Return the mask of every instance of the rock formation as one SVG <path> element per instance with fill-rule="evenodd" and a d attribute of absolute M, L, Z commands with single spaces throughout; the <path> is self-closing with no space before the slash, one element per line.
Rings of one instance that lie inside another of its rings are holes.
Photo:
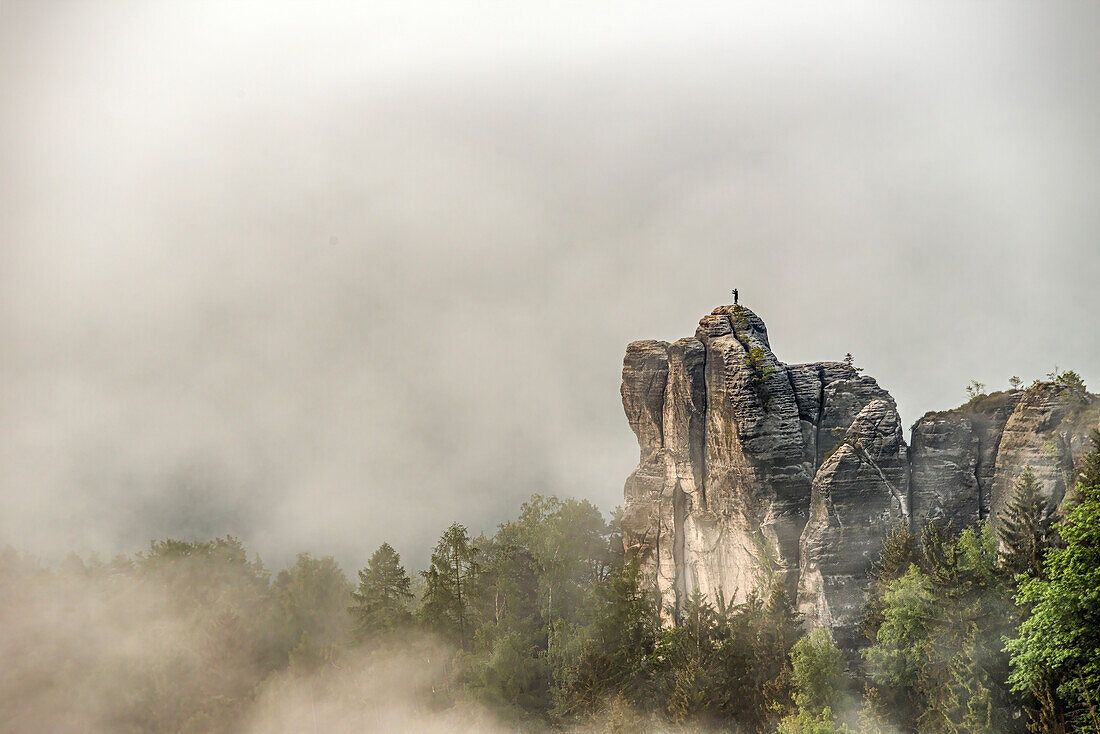
<path fill-rule="evenodd" d="M 858 625 L 882 539 L 899 522 L 916 528 L 929 521 L 949 522 L 958 529 L 989 516 L 995 521 L 1024 465 L 1029 464 L 1043 483 L 1050 510 L 1055 511 L 1073 481 L 1073 465 L 1086 450 L 1088 430 L 1100 424 L 1100 398 L 1052 383 L 1038 383 L 1028 390 L 984 396 L 954 411 L 927 414 L 913 426 L 913 447 L 907 446 L 893 398 L 870 377 L 839 361 L 786 366 L 772 354 L 764 321 L 743 306 L 723 306 L 701 319 L 695 336 L 673 342 L 639 341 L 627 346 L 621 391 L 624 409 L 641 448 L 639 465 L 626 481 L 623 538 L 628 550 L 640 559 L 645 577 L 661 598 L 667 623 L 676 623 L 681 606 L 696 591 L 711 601 L 740 602 L 772 582 L 786 585 L 808 625 L 828 627 L 842 646 L 852 650 L 860 644 Z"/>
<path fill-rule="evenodd" d="M 985 396 L 954 410 L 926 414 L 912 428 L 912 503 L 914 515 L 923 523 L 930 521 L 949 522 L 956 528 L 963 528 L 989 516 L 990 496 L 1002 432 L 1024 392 L 1012 391 Z"/>
<path fill-rule="evenodd" d="M 1088 435 L 1100 422 L 1100 400 L 1095 395 L 1053 382 L 1038 382 L 1026 390 L 996 393 L 977 398 L 955 410 L 926 414 L 913 426 L 912 477 L 914 516 L 921 521 L 950 521 L 955 528 L 962 528 L 980 519 L 988 519 L 996 526 L 998 514 L 1010 500 L 1015 482 L 1025 467 L 1031 465 L 1046 500 L 1048 515 L 1057 513 L 1066 494 L 1075 482 L 1075 466 L 1089 448 Z"/>

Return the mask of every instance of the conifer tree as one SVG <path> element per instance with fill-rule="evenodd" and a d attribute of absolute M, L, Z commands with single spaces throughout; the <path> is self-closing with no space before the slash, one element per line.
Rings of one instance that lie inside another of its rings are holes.
<path fill-rule="evenodd" d="M 796 642 L 791 652 L 793 699 L 796 710 L 778 722 L 777 734 L 856 734 L 853 730 L 837 719 L 837 712 L 843 698 L 842 686 L 846 680 L 843 655 L 832 641 L 827 631 L 823 629 L 817 629 Z"/>
<path fill-rule="evenodd" d="M 1044 501 L 1039 492 L 1039 482 L 1028 464 L 1015 482 L 1011 500 L 1002 513 L 996 532 L 1002 545 L 1002 564 L 1005 570 L 1013 576 L 1023 574 L 1038 578 L 1042 573 L 1042 555 L 1049 545 L 1047 527 L 1043 517 Z"/>
<path fill-rule="evenodd" d="M 954 535 L 948 530 L 930 524 L 922 534 L 921 565 L 911 565 L 903 577 L 888 582 L 882 600 L 882 621 L 874 638 L 874 644 L 863 653 L 877 694 L 903 729 L 925 732 L 1006 732 L 1014 729 L 1008 695 L 1001 683 L 1007 678 L 1007 661 L 1002 652 L 1003 636 L 1011 632 L 1011 612 L 1004 578 L 999 569 L 996 538 L 986 523 Z"/>
<path fill-rule="evenodd" d="M 888 531 L 883 541 L 879 559 L 872 566 L 873 582 L 861 622 L 861 630 L 869 639 L 874 640 L 879 627 L 883 621 L 884 597 L 890 582 L 906 574 L 910 566 L 919 562 L 920 556 L 916 538 L 910 531 L 907 522 L 902 521 Z"/>
<path fill-rule="evenodd" d="M 1064 723 L 1083 731 L 1100 731 L 1100 592 L 1100 471 L 1100 437 L 1094 436 L 1094 450 L 1086 462 L 1085 473 L 1076 490 L 1078 502 L 1057 529 L 1064 546 L 1050 549 L 1045 558 L 1045 578 L 1028 578 L 1021 586 L 1016 599 L 1018 605 L 1030 607 L 1030 614 L 1020 625 L 1016 638 L 1008 641 L 1012 670 L 1009 682 L 1015 692 L 1034 694 L 1040 708 L 1034 715 L 1036 727 L 1046 731 L 1063 731 Z"/>
<path fill-rule="evenodd" d="M 478 575 L 478 566 L 475 547 L 471 544 L 466 527 L 458 523 L 452 523 L 442 535 L 432 554 L 429 569 L 420 573 L 426 581 L 425 593 L 420 611 L 421 620 L 428 629 L 465 648 L 473 635 L 468 613 L 472 594 L 472 587 Z"/>
<path fill-rule="evenodd" d="M 401 563 L 399 554 L 387 543 L 383 543 L 373 554 L 368 562 L 368 566 L 358 572 L 360 582 L 358 588 L 351 594 L 356 603 L 348 609 L 355 619 L 354 637 L 360 641 L 407 626 L 413 620 L 408 606 L 413 597 L 410 579 Z"/>
<path fill-rule="evenodd" d="M 847 370 L 850 378 L 855 379 L 863 370 L 864 368 L 856 367 L 854 363 L 854 358 L 851 352 L 845 354 L 843 361 L 843 363 Z"/>

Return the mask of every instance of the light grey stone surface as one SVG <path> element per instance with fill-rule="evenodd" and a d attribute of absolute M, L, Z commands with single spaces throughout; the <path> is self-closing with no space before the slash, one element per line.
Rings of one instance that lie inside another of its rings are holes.
<path fill-rule="evenodd" d="M 957 530 L 999 513 L 1024 465 L 1032 465 L 1053 512 L 1072 484 L 1075 464 L 1089 448 L 1088 433 L 1100 424 L 1100 398 L 1049 383 L 1037 383 L 1027 390 L 986 395 L 954 410 L 925 415 L 913 427 L 912 448 L 906 444 L 893 398 L 872 378 L 839 361 L 786 365 L 772 352 L 763 320 L 744 307 L 722 306 L 702 318 L 694 336 L 670 343 L 650 340 L 630 343 L 624 361 L 621 393 L 625 413 L 640 445 L 639 465 L 626 481 L 623 535 L 626 549 L 641 560 L 645 580 L 662 598 L 666 623 L 674 623 L 683 602 L 698 590 L 710 601 L 739 602 L 774 579 L 786 585 L 808 625 L 826 627 L 849 653 L 863 644 L 858 629 L 882 539 L 895 524 L 906 523 L 915 531 L 928 522 L 949 523 Z"/>

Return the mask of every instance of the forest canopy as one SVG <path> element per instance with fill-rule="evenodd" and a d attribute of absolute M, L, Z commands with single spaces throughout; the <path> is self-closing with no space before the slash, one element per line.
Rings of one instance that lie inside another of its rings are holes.
<path fill-rule="evenodd" d="M 806 630 L 785 587 L 773 578 L 740 605 L 693 595 L 682 605 L 677 626 L 665 625 L 653 591 L 642 586 L 638 560 L 624 554 L 617 513 L 607 519 L 589 502 L 534 495 L 492 535 L 473 536 L 457 522 L 443 530 L 426 569 L 408 572 L 397 550 L 384 541 L 351 580 L 333 558 L 300 553 L 294 564 L 274 575 L 233 536 L 198 542 L 168 539 L 153 542 L 145 552 L 106 561 L 72 555 L 52 567 L 8 548 L 0 554 L 0 648 L 8 669 L 0 679 L 0 728 L 4 731 L 294 731 L 320 720 L 328 731 L 391 728 L 428 730 L 483 729 L 707 730 L 757 732 L 952 732 L 1095 731 L 1100 713 L 1100 435 L 1094 437 L 1064 518 L 1044 517 L 1034 473 L 1025 468 L 997 528 L 983 522 L 969 528 L 897 526 L 883 542 L 864 619 L 865 645 L 858 651 L 840 651 L 825 630 Z"/>

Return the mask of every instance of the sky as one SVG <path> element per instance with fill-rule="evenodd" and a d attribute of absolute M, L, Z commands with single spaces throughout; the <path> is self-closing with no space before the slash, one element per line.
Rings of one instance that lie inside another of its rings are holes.
<path fill-rule="evenodd" d="M 415 567 L 452 520 L 489 533 L 534 492 L 588 499 L 611 511 L 638 454 L 618 397 L 623 351 L 630 340 L 691 336 L 700 317 L 728 301 L 731 287 L 767 322 L 776 356 L 789 363 L 841 358 L 847 352 L 894 395 L 907 426 L 926 411 L 961 404 L 971 378 L 1000 390 L 1014 373 L 1029 382 L 1059 366 L 1100 387 L 1100 45 L 1100 4 L 1073 2 L 674 3 L 174 2 L 0 0 L 0 543 L 39 554 L 134 552 L 155 538 L 236 535 L 276 568 L 301 551 L 334 555 L 351 571 L 387 540 Z"/>

